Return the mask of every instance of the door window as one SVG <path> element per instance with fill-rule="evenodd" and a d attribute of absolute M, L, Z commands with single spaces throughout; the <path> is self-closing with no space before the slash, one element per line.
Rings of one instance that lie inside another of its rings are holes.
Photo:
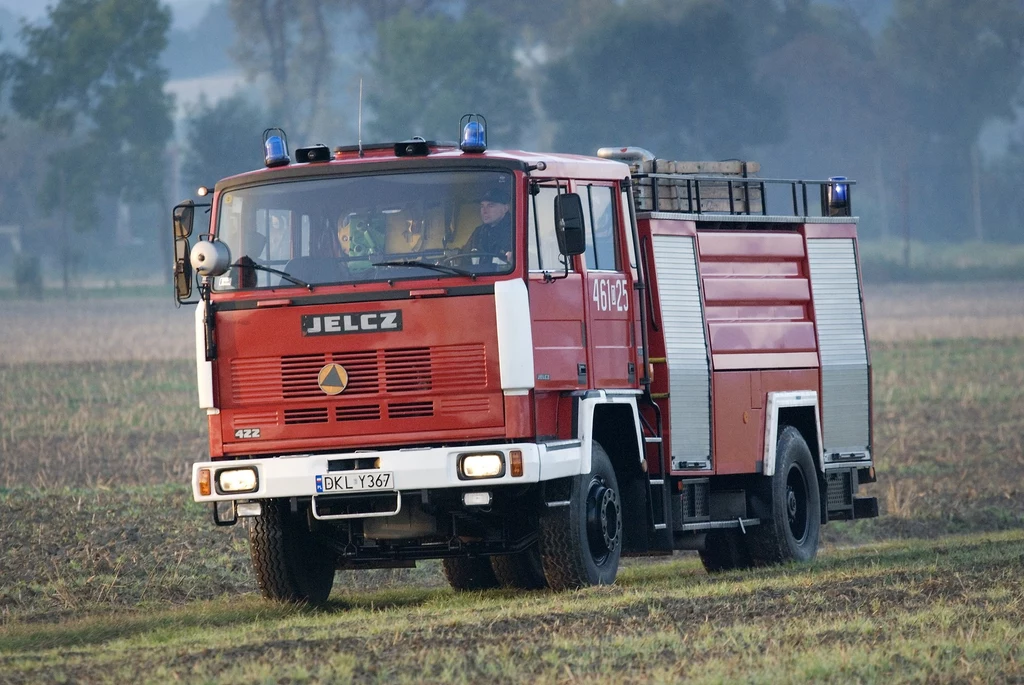
<path fill-rule="evenodd" d="M 579 186 L 580 195 L 584 203 L 584 215 L 586 231 L 586 262 L 588 270 L 598 270 L 621 271 L 618 255 L 614 213 L 614 188 L 610 186 L 592 185 Z"/>
<path fill-rule="evenodd" d="M 530 271 L 547 271 L 552 273 L 565 270 L 565 257 L 559 252 L 554 220 L 554 198 L 560 193 L 566 193 L 565 185 L 538 185 L 531 194 L 528 209 L 529 242 L 528 247 L 529 267 Z M 570 258 L 568 268 L 572 271 L 572 262 Z"/>

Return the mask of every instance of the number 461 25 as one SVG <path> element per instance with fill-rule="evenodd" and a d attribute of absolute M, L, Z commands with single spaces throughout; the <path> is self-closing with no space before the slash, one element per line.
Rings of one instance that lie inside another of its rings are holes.
<path fill-rule="evenodd" d="M 623 312 L 628 311 L 629 301 L 629 295 L 626 280 L 596 279 L 593 283 L 593 291 L 592 298 L 598 311 L 612 311 Z"/>

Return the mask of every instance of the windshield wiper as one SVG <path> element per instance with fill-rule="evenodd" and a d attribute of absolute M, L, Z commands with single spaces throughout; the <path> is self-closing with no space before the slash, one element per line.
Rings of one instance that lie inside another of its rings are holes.
<path fill-rule="evenodd" d="M 253 262 L 244 263 L 236 262 L 230 267 L 247 268 L 263 271 L 275 274 L 294 284 L 304 287 L 311 292 L 314 290 L 312 285 L 306 282 L 292 276 L 284 271 Z"/>
<path fill-rule="evenodd" d="M 396 260 L 392 261 L 370 262 L 373 267 L 382 266 L 406 266 L 419 267 L 453 275 L 469 276 L 475 279 L 477 275 L 465 270 L 450 266 L 412 260 Z"/>

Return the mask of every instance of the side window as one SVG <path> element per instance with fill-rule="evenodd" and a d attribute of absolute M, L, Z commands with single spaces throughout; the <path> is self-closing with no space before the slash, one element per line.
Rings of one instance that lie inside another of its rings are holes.
<path fill-rule="evenodd" d="M 588 185 L 581 187 L 580 195 L 584 203 L 584 214 L 586 230 L 586 263 L 589 270 L 621 270 L 618 260 L 616 241 L 614 213 L 614 188 L 610 186 Z"/>
<path fill-rule="evenodd" d="M 554 271 L 564 270 L 563 258 L 559 252 L 554 222 L 554 198 L 561 192 L 566 192 L 565 186 L 549 185 L 541 185 L 536 194 L 531 194 L 528 206 L 529 243 L 528 247 L 529 267 L 531 271 Z M 570 270 L 572 265 L 570 259 Z"/>

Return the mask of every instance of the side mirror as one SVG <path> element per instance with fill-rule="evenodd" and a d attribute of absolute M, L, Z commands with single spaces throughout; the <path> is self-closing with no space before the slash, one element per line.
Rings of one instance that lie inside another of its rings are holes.
<path fill-rule="evenodd" d="M 173 281 L 176 298 L 180 304 L 191 297 L 193 284 L 192 269 L 189 258 L 190 247 L 187 237 L 174 237 L 174 260 Z"/>
<path fill-rule="evenodd" d="M 191 298 L 193 283 L 193 273 L 189 258 L 190 249 L 189 238 L 193 230 L 194 214 L 194 204 L 191 200 L 187 200 L 174 207 L 172 214 L 174 247 L 174 258 L 173 281 L 176 299 L 180 303 Z"/>
<path fill-rule="evenodd" d="M 556 237 L 561 254 L 568 256 L 583 254 L 586 248 L 583 208 L 580 196 L 574 193 L 556 195 L 554 208 Z"/>
<path fill-rule="evenodd" d="M 175 239 L 183 238 L 186 239 L 191 236 L 193 229 L 195 203 L 189 199 L 175 206 L 172 214 Z"/>

